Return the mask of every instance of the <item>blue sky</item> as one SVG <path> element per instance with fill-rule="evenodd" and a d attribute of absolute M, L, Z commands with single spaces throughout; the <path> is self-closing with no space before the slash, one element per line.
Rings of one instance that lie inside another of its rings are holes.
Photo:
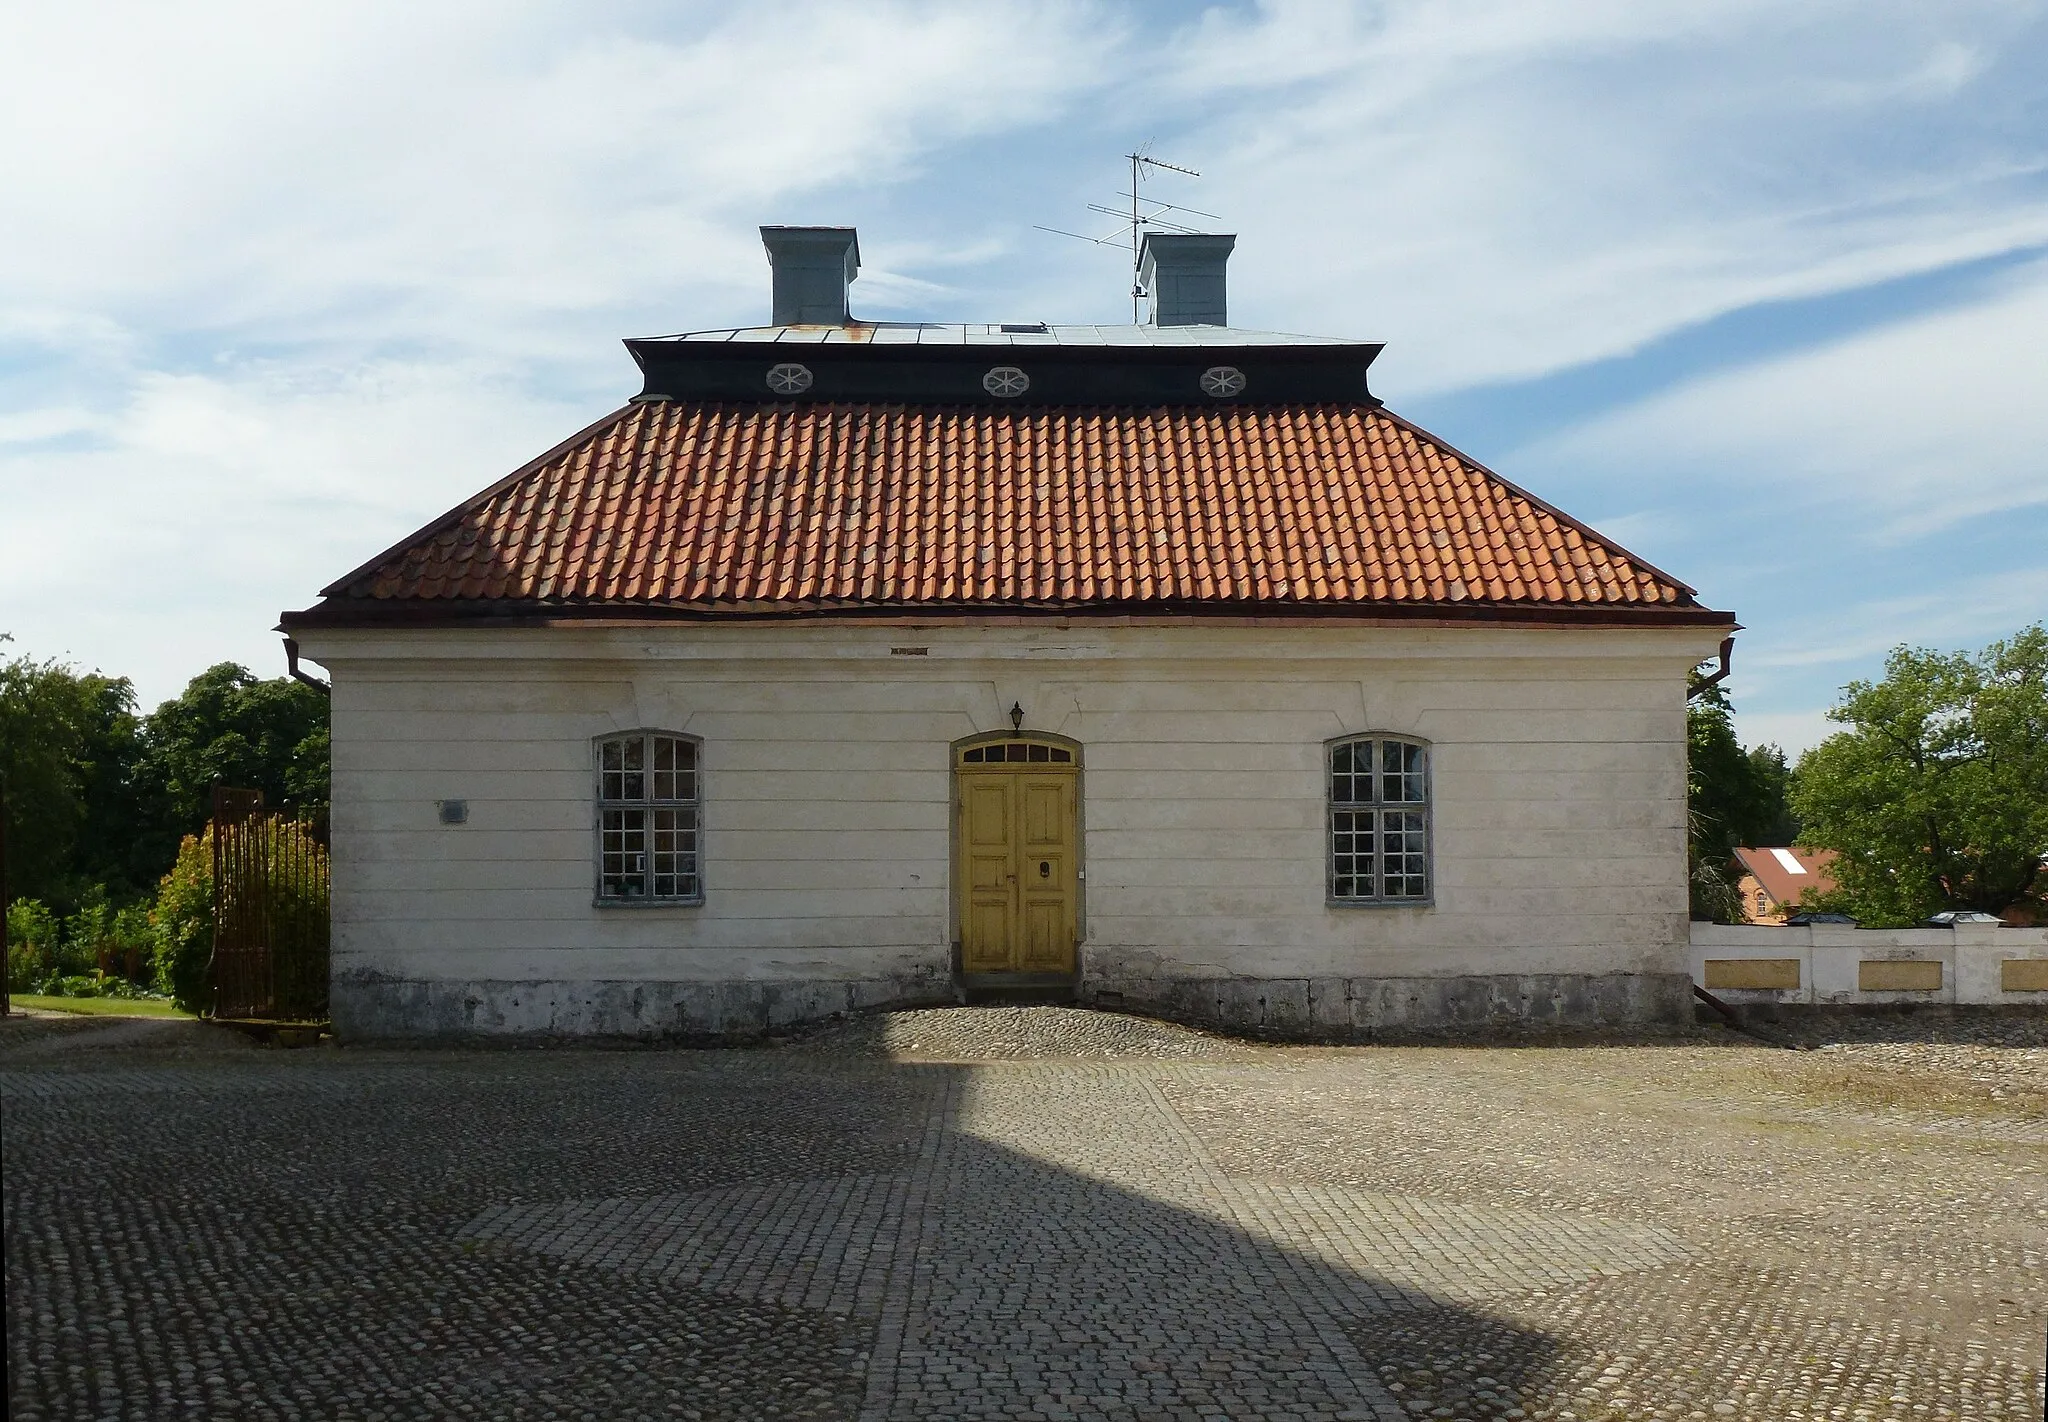
<path fill-rule="evenodd" d="M 1732 686 L 1746 740 L 1811 745 L 1842 682 L 1875 675 L 1895 642 L 1974 648 L 2048 615 L 2048 18 L 2041 3 L 1652 3 L 1648 0 L 1434 0 L 1430 3 L 812 5 L 354 4 L 11 7 L 0 23 L 0 623 L 21 650 L 133 676 L 148 705 L 223 658 L 277 673 L 276 613 L 619 402 L 638 387 L 618 338 L 765 319 L 761 222 L 858 224 L 864 260 L 854 308 L 868 318 L 1128 320 L 1121 256 L 1033 230 L 1081 225 L 1125 184 L 1118 155 L 1141 141 L 1205 175 L 1148 185 L 1240 234 L 1230 286 L 1236 324 L 1387 341 L 1375 388 L 1395 409 L 1616 538 L 1744 621 Z"/>

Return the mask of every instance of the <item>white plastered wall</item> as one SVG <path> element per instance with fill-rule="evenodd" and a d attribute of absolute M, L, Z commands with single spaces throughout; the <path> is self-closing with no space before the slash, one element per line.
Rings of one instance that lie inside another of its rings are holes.
<path fill-rule="evenodd" d="M 1718 643 L 1719 630 L 983 624 L 972 626 L 777 625 L 300 632 L 303 649 L 333 676 L 335 970 L 413 980 L 798 981 L 945 971 L 952 937 L 948 855 L 951 742 L 1006 727 L 1012 702 L 1026 708 L 1026 728 L 1070 736 L 1083 746 L 1084 963 L 1089 971 L 1263 977 L 1686 972 L 1684 673 Z M 703 739 L 705 903 L 698 907 L 600 908 L 593 905 L 592 737 L 634 726 L 681 731 Z M 1435 902 L 1431 908 L 1336 909 L 1325 904 L 1323 743 L 1364 730 L 1420 736 L 1433 744 Z M 467 824 L 440 825 L 437 801 L 466 800 Z"/>

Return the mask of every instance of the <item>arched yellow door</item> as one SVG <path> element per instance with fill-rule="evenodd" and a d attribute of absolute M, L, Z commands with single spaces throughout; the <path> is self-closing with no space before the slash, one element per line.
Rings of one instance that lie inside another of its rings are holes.
<path fill-rule="evenodd" d="M 1076 970 L 1078 765 L 1070 748 L 1024 738 L 966 748 L 956 753 L 956 872 L 963 972 L 971 974 L 1013 972 L 1070 974 Z"/>

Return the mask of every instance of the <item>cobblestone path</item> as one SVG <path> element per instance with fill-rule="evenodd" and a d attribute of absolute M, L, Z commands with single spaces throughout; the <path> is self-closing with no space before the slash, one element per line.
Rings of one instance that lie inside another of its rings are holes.
<path fill-rule="evenodd" d="M 1602 1048 L 1316 1050 L 1248 1047 L 1130 1020 L 1045 1012 L 905 1016 L 815 1043 L 730 1052 L 262 1052 L 200 1030 L 15 1032 L 2 1039 L 11 1413 L 18 1418 L 1363 1418 L 1895 1418 L 2037 1416 L 2048 1211 L 2048 1055 L 2027 1042 L 1854 1055 L 1774 1050 L 1717 1035 Z"/>

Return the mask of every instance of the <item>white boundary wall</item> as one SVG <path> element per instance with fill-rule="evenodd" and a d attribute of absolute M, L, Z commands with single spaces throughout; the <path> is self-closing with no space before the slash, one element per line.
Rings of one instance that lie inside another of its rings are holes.
<path fill-rule="evenodd" d="M 2048 989 L 2003 991 L 2008 961 L 2048 960 L 2048 929 L 1966 925 L 1951 929 L 1870 930 L 1831 924 L 1791 927 L 1694 923 L 1691 927 L 1691 968 L 1695 982 L 1730 1003 L 1928 1003 L 2033 1005 L 2048 1010 Z M 1860 986 L 1868 964 L 1929 963 L 1940 964 L 1940 987 L 1930 989 L 1867 990 Z M 1709 964 L 1744 963 L 1758 965 L 1793 960 L 1798 963 L 1798 987 L 1768 988 L 1727 986 L 1727 981 L 1751 976 L 1738 969 L 1709 969 Z"/>

